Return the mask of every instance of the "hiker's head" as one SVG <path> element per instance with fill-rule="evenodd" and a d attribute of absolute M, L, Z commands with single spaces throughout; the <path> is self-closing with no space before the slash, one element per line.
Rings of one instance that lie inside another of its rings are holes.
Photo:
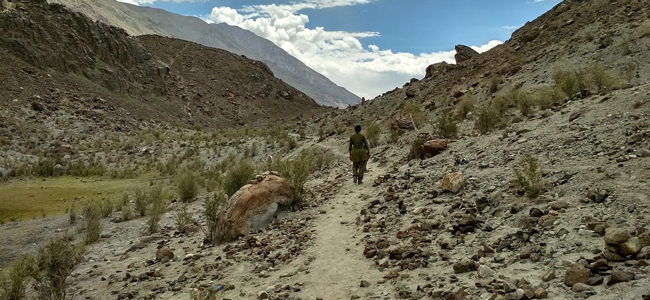
<path fill-rule="evenodd" d="M 361 130 L 361 126 L 360 125 L 356 125 L 355 128 L 354 127 L 356 133 L 359 133 Z"/>

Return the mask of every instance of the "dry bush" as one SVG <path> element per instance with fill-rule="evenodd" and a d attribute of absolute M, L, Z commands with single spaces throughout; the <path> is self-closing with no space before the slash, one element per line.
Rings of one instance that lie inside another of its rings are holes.
<path fill-rule="evenodd" d="M 553 74 L 552 77 L 555 84 L 566 96 L 570 98 L 574 98 L 576 94 L 580 93 L 580 87 L 582 79 L 578 72 L 565 71 L 560 69 L 556 69 Z"/>
<path fill-rule="evenodd" d="M 218 217 L 219 209 L 221 205 L 223 199 L 227 200 L 227 196 L 220 192 L 216 192 L 212 197 L 207 197 L 204 204 L 204 216 L 206 220 L 206 226 L 203 230 L 207 241 L 214 244 L 216 242 L 217 230 Z"/>
<path fill-rule="evenodd" d="M 56 300 L 61 300 L 70 299 L 72 295 L 68 295 L 68 278 L 76 264 L 79 263 L 84 252 L 84 248 L 75 244 L 70 242 L 70 237 L 60 237 L 52 240 L 45 246 L 40 249 L 36 261 L 36 270 L 31 274 L 35 282 L 34 287 L 40 297 L 37 299 Z"/>
<path fill-rule="evenodd" d="M 541 88 L 536 91 L 536 98 L 535 102 L 536 102 L 542 110 L 551 108 L 560 103 L 564 102 L 566 96 L 558 87 L 554 86 L 547 86 Z"/>
<path fill-rule="evenodd" d="M 0 278 L 0 300 L 19 300 L 25 298 L 25 293 L 30 276 L 35 272 L 35 261 L 33 257 L 25 256 L 15 261 L 8 273 L 8 278 L 4 277 Z"/>
<path fill-rule="evenodd" d="M 102 217 L 107 218 L 111 215 L 114 209 L 114 205 L 113 204 L 110 200 L 106 198 L 102 203 L 101 206 L 101 213 Z"/>
<path fill-rule="evenodd" d="M 496 74 L 492 74 L 490 77 L 489 93 L 492 94 L 498 91 L 499 86 L 503 81 L 503 77 Z"/>
<path fill-rule="evenodd" d="M 148 200 L 150 204 L 149 215 L 147 222 L 147 228 L 149 234 L 153 234 L 159 230 L 159 223 L 163 215 L 166 211 L 166 202 L 162 195 L 162 186 L 157 186 L 150 189 L 148 196 Z"/>
<path fill-rule="evenodd" d="M 371 124 L 366 127 L 365 132 L 367 138 L 371 146 L 374 147 L 378 145 L 379 144 L 379 140 L 381 133 L 381 128 L 378 122 L 372 122 Z"/>
<path fill-rule="evenodd" d="M 441 136 L 447 138 L 456 138 L 458 131 L 458 126 L 455 121 L 451 110 L 447 109 L 440 112 L 437 119 L 435 123 L 437 128 L 437 133 Z"/>
<path fill-rule="evenodd" d="M 84 242 L 87 244 L 91 244 L 99 240 L 101 235 L 102 227 L 101 221 L 102 213 L 102 209 L 100 204 L 96 202 L 91 202 L 84 207 L 83 212 L 85 219 L 86 223 L 85 232 L 85 237 Z"/>
<path fill-rule="evenodd" d="M 193 174 L 189 172 L 183 174 L 178 181 L 177 185 L 177 189 L 181 202 L 191 202 L 196 196 L 198 192 L 197 177 Z"/>
<path fill-rule="evenodd" d="M 623 79 L 627 84 L 631 84 L 633 79 L 635 78 L 638 67 L 636 64 L 632 63 L 627 63 L 621 72 L 621 76 Z"/>
<path fill-rule="evenodd" d="M 478 111 L 474 125 L 477 130 L 482 134 L 488 133 L 498 127 L 502 122 L 500 114 L 498 109 L 491 105 L 487 105 Z"/>
<path fill-rule="evenodd" d="M 596 63 L 597 64 L 592 65 L 588 70 L 592 80 L 594 84 L 599 92 L 605 90 L 610 90 L 615 87 L 617 83 L 614 77 L 601 65 Z"/>
<path fill-rule="evenodd" d="M 188 209 L 188 205 L 184 203 L 179 207 L 178 207 L 175 213 L 175 226 L 177 231 L 180 232 L 184 232 L 186 226 L 194 223 L 194 220 Z"/>
<path fill-rule="evenodd" d="M 514 177 L 512 181 L 514 187 L 522 191 L 530 198 L 534 198 L 540 195 L 546 189 L 546 184 L 542 177 L 542 171 L 536 158 L 532 155 L 528 155 L 519 159 L 519 160 L 513 170 L 514 174 Z"/>
<path fill-rule="evenodd" d="M 420 136 L 417 136 L 411 143 L 410 151 L 409 152 L 408 159 L 411 160 L 419 157 L 418 153 L 421 146 L 426 142 L 424 138 Z"/>
<path fill-rule="evenodd" d="M 239 162 L 234 164 L 230 168 L 227 172 L 223 181 L 224 192 L 230 196 L 231 196 L 250 181 L 253 177 L 255 172 L 255 168 L 246 160 L 240 160 Z"/>
<path fill-rule="evenodd" d="M 403 102 L 401 110 L 402 110 L 402 114 L 412 119 L 413 122 L 416 127 L 421 127 L 426 121 L 426 117 L 424 114 L 422 105 L 418 103 L 411 101 Z"/>
<path fill-rule="evenodd" d="M 528 117 L 533 111 L 535 100 L 530 94 L 523 92 L 521 92 L 515 103 L 519 110 L 521 111 L 522 115 Z"/>
<path fill-rule="evenodd" d="M 456 107 L 457 113 L 457 118 L 460 120 L 464 120 L 470 112 L 474 111 L 476 100 L 473 94 L 466 94 L 457 105 Z"/>
<path fill-rule="evenodd" d="M 77 220 L 77 213 L 75 203 L 75 201 L 73 201 L 71 207 L 69 211 L 69 224 L 71 225 L 75 225 Z"/>
<path fill-rule="evenodd" d="M 138 212 L 140 216 L 145 216 L 147 212 L 149 203 L 148 202 L 147 196 L 145 192 L 139 189 L 135 191 L 134 198 L 135 208 L 136 212 Z"/>

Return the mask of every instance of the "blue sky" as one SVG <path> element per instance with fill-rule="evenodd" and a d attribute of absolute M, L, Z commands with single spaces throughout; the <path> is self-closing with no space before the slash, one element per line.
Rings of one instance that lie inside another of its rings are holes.
<path fill-rule="evenodd" d="M 370 98 L 401 85 L 413 77 L 423 78 L 426 65 L 442 61 L 453 62 L 453 45 L 460 44 L 471 46 L 480 51 L 485 51 L 509 39 L 512 32 L 517 28 L 541 15 L 560 2 L 556 0 L 296 0 L 290 1 L 248 0 L 118 0 L 124 2 L 160 8 L 183 15 L 197 16 L 209 22 L 226 23 L 242 27 L 270 40 L 314 69 L 360 96 Z"/>

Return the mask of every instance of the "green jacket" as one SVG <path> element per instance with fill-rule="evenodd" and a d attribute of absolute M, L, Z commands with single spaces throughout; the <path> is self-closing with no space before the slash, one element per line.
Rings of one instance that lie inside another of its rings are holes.
<path fill-rule="evenodd" d="M 355 133 L 350 137 L 349 146 L 349 151 L 352 161 L 355 162 L 367 161 L 369 158 L 369 144 L 365 136 L 359 133 Z"/>

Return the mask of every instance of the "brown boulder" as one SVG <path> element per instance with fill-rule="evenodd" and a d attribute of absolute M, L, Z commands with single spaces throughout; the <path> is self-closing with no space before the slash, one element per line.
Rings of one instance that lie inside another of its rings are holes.
<path fill-rule="evenodd" d="M 160 248 L 159 248 L 156 253 L 156 261 L 160 261 L 166 258 L 170 260 L 174 258 L 174 254 L 168 247 L 164 246 Z"/>
<path fill-rule="evenodd" d="M 429 78 L 433 76 L 435 74 L 445 73 L 448 71 L 455 69 L 456 65 L 449 64 L 446 62 L 442 62 L 430 65 L 426 68 L 426 73 L 425 78 Z"/>
<path fill-rule="evenodd" d="M 568 286 L 572 286 L 577 283 L 587 283 L 591 272 L 581 263 L 576 263 L 574 266 L 566 271 L 564 283 Z"/>
<path fill-rule="evenodd" d="M 479 55 L 479 53 L 471 48 L 467 46 L 463 45 L 456 45 L 455 48 L 456 53 L 455 56 L 456 63 L 458 64 L 470 59 L 475 56 Z"/>
<path fill-rule="evenodd" d="M 418 156 L 421 158 L 425 158 L 432 157 L 442 152 L 448 148 L 448 145 L 446 140 L 439 139 L 437 140 L 431 140 L 426 142 L 422 144 L 418 150 Z"/>
<path fill-rule="evenodd" d="M 614 227 L 609 227 L 611 228 L 607 228 L 605 234 L 604 239 L 606 244 L 613 245 L 618 245 L 627 242 L 631 237 L 631 236 L 627 230 L 622 228 Z"/>
<path fill-rule="evenodd" d="M 609 281 L 608 280 L 607 285 L 611 285 L 622 282 L 626 282 L 634 280 L 635 276 L 635 274 L 631 272 L 623 271 L 613 271 L 611 274 Z"/>
<path fill-rule="evenodd" d="M 249 184 L 243 187 L 230 197 L 218 214 L 217 232 L 216 243 L 231 241 L 246 234 L 250 231 L 259 229 L 269 224 L 273 219 L 280 206 L 289 206 L 293 204 L 293 194 L 294 188 L 280 177 L 273 175 L 268 175 L 261 181 L 253 184 Z"/>
<path fill-rule="evenodd" d="M 413 123 L 410 119 L 406 118 L 398 118 L 393 120 L 392 125 L 392 129 L 397 130 L 411 130 L 415 128 Z"/>
<path fill-rule="evenodd" d="M 440 184 L 440 188 L 444 191 L 452 192 L 453 193 L 457 193 L 464 187 L 466 183 L 465 176 L 460 172 L 456 172 L 454 173 L 450 173 L 444 176 Z"/>

